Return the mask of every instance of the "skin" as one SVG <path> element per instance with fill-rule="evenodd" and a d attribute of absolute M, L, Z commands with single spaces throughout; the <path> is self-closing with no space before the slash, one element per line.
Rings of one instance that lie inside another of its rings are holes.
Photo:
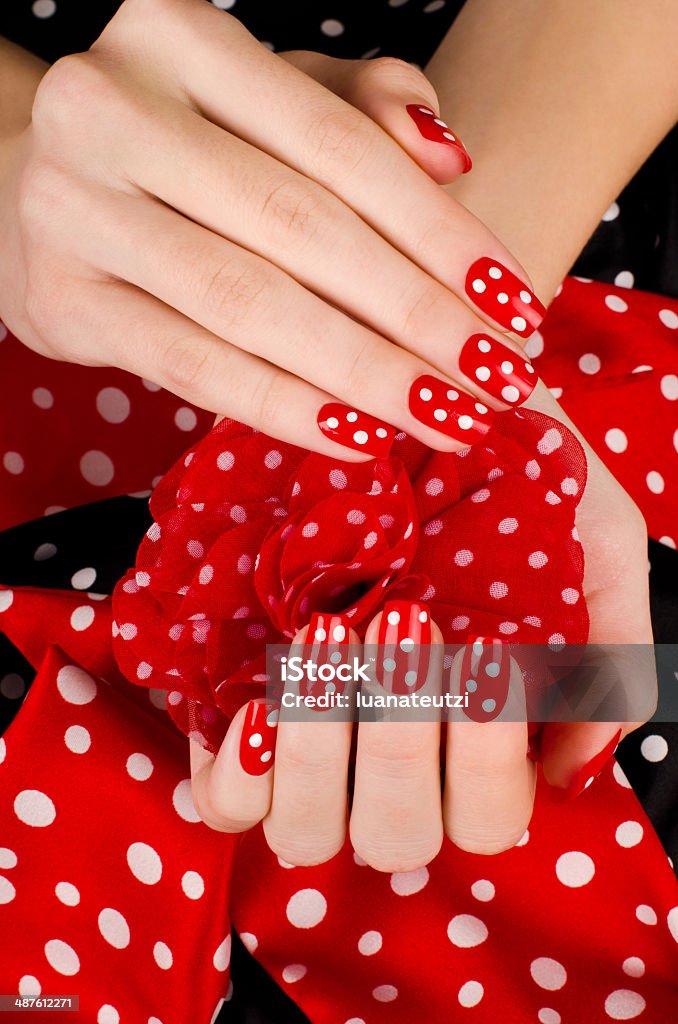
<path fill-rule="evenodd" d="M 390 275 L 400 275 L 392 292 L 385 280 L 381 293 L 386 312 L 351 290 L 350 277 L 361 278 L 349 264 L 347 275 L 324 282 L 322 329 L 313 332 L 324 337 L 331 333 L 334 313 L 341 315 L 341 337 L 359 328 L 370 336 L 362 334 L 353 355 L 360 349 L 360 362 L 372 351 L 388 353 L 389 372 L 396 356 L 410 358 L 411 335 L 422 339 L 422 355 L 437 367 L 433 354 L 445 347 L 448 368 L 451 336 L 465 338 L 468 322 L 458 318 L 478 316 L 459 297 L 460 263 L 449 266 L 463 248 L 465 267 L 475 257 L 478 225 L 455 206 L 440 207 L 440 188 L 434 201 L 430 178 L 439 185 L 448 182 L 447 191 L 490 224 L 520 255 L 542 295 L 551 296 L 605 208 L 671 124 L 676 108 L 676 75 L 668 54 L 676 51 L 667 28 L 672 24 L 667 3 L 646 4 L 642 14 L 628 4 L 615 4 L 614 16 L 587 17 L 585 39 L 578 5 L 552 5 L 554 19 L 539 17 L 534 3 L 524 2 L 524 15 L 510 25 L 512 46 L 506 46 L 507 28 L 498 5 L 487 0 L 471 0 L 426 71 L 441 97 L 443 116 L 460 131 L 475 159 L 474 172 L 460 180 L 457 156 L 434 143 L 426 142 L 403 116 L 404 103 L 415 101 L 440 109 L 432 85 L 409 66 L 397 61 L 349 62 L 296 51 L 279 58 L 341 99 L 400 144 L 379 165 L 362 158 L 347 169 L 342 148 L 335 144 L 331 153 L 320 147 L 322 172 L 303 163 L 304 152 L 274 152 L 262 120 L 263 101 L 250 110 L 245 96 L 238 124 L 227 122 L 233 138 L 274 160 L 326 190 L 342 205 L 343 220 L 333 206 L 331 234 L 320 247 L 336 244 L 336 236 L 356 238 L 351 212 L 370 220 L 370 181 L 360 175 L 367 163 L 372 175 L 381 174 L 379 201 L 388 196 L 395 154 L 402 162 L 402 150 L 411 155 L 404 177 L 398 176 L 399 195 L 408 194 L 408 208 L 418 210 L 416 230 L 421 232 L 428 209 L 433 211 L 426 230 L 413 240 L 407 233 L 413 228 L 402 221 L 402 203 L 383 204 L 384 222 L 376 223 L 376 242 L 363 233 L 358 242 L 382 248 L 367 250 L 386 260 Z M 159 180 L 144 180 L 135 165 L 130 188 L 130 168 L 113 182 L 101 174 L 101 164 L 88 165 L 89 174 L 83 183 L 79 161 L 86 160 L 92 145 L 91 136 L 81 150 L 70 152 L 71 140 L 89 126 L 85 111 L 75 110 L 69 95 L 101 86 L 100 98 L 111 103 L 108 109 L 121 135 L 129 129 L 129 118 L 149 113 L 145 95 L 130 63 L 128 89 L 122 87 L 117 47 L 130 31 L 130 16 L 124 31 L 118 25 L 84 61 L 60 63 L 38 92 L 37 131 L 27 128 L 30 106 L 22 122 L 18 112 L 28 101 L 44 69 L 31 60 L 30 67 L 14 54 L 4 66 L 5 72 L 16 85 L 16 103 L 10 104 L 12 125 L 4 134 L 0 155 L 2 224 L 10 232 L 17 229 L 13 213 L 18 197 L 26 209 L 33 209 L 33 238 L 43 238 L 47 217 L 59 220 L 53 199 L 63 184 L 65 197 L 62 230 L 42 245 L 47 253 L 69 254 L 69 331 L 73 329 L 74 296 L 80 296 L 77 320 L 86 343 L 81 352 L 65 351 L 58 339 L 49 341 L 48 354 L 84 362 L 120 364 L 155 380 L 194 402 L 258 425 L 273 434 L 334 455 L 337 447 L 331 442 L 309 443 L 309 415 L 297 420 L 297 412 L 308 409 L 309 384 L 286 365 L 275 374 L 276 385 L 258 387 L 251 360 L 242 372 L 235 370 L 244 354 L 231 358 L 227 376 L 236 404 L 241 393 L 247 396 L 246 409 L 222 409 L 225 391 L 222 386 L 216 404 L 209 401 L 211 382 L 220 379 L 223 352 L 234 347 L 232 334 L 210 320 L 205 328 L 201 303 L 190 306 L 176 300 L 184 285 L 187 303 L 193 294 L 181 275 L 159 285 L 144 259 L 135 261 L 133 250 L 145 251 L 158 230 L 170 241 L 175 237 L 168 219 L 153 220 L 157 204 L 147 203 L 145 210 L 138 192 L 144 186 L 157 195 Z M 447 745 L 446 787 L 442 795 L 433 780 L 432 767 L 437 761 L 437 739 L 420 725 L 410 728 L 406 757 L 401 757 L 387 725 L 373 734 L 362 723 L 356 794 L 350 820 L 350 840 L 367 861 L 380 870 L 407 870 L 433 858 L 445 833 L 462 848 L 480 853 L 494 853 L 513 845 L 529 821 L 535 776 L 525 755 L 526 736 L 510 723 L 495 722 L 487 724 L 459 723 L 459 741 Z M 328 765 L 322 758 L 328 746 L 318 742 L 313 759 L 288 756 L 294 745 L 293 733 L 286 751 L 285 723 L 281 724 L 275 768 L 266 784 L 240 771 L 235 754 L 243 717 L 236 717 L 217 759 L 191 742 L 191 761 L 196 805 L 210 826 L 236 832 L 262 820 L 271 846 L 290 863 L 318 863 L 337 851 L 346 834 L 346 792 L 336 785 L 321 827 L 315 828 L 322 794 L 312 789 L 304 806 L 295 805 L 299 792 L 292 766 L 308 791 L 308 778 L 328 778 Z M 577 521 L 587 560 L 585 591 L 592 621 L 592 642 L 651 643 L 651 632 L 648 606 L 644 524 L 639 511 L 588 447 L 589 478 Z M 545 777 L 563 789 L 576 770 L 605 745 L 618 728 L 618 723 L 572 724 L 548 725 L 543 744 Z M 49 282 L 36 245 L 26 253 L 18 246 L 23 261 L 30 255 L 31 274 L 43 268 L 27 304 L 25 285 L 17 305 L 17 332 L 41 352 L 46 341 L 31 323 L 19 323 L 26 305 L 39 320 L 41 300 L 45 332 L 59 319 L 57 301 L 64 286 L 63 280 Z M 180 207 L 183 218 L 172 257 L 162 269 L 172 275 L 174 263 L 181 264 L 183 228 L 199 219 L 201 229 L 219 240 L 225 225 L 210 220 L 210 210 L 194 207 L 183 210 L 185 181 L 174 182 L 175 190 L 159 197 Z M 105 252 L 96 249 L 96 240 L 87 235 L 80 251 L 64 229 L 86 215 L 90 221 L 99 213 L 103 219 L 93 221 L 113 233 L 106 240 Z M 403 418 L 390 420 L 434 447 L 451 451 L 454 443 Z M 634 41 L 641 30 L 648 43 L 655 42 L 652 67 L 638 77 Z M 315 226 L 320 210 L 314 207 L 312 238 L 297 245 L 301 265 L 277 267 L 283 274 L 303 276 L 303 262 L 316 239 L 322 239 Z M 544 388 L 539 386 L 528 403 L 572 425 Z M 117 352 L 101 333 L 102 322 L 134 342 L 135 354 Z M 209 200 L 216 209 L 224 194 L 224 174 L 215 176 L 221 188 L 210 193 L 209 180 L 224 167 L 217 162 L 203 167 Z M 276 394 L 288 425 L 285 429 L 255 399 L 258 394 Z M 299 211 L 286 206 L 283 231 L 277 230 L 281 250 L 290 244 L 290 223 L 299 225 Z M 202 112 L 220 124 L 225 112 L 209 108 L 211 98 L 193 82 Z M 407 817 L 393 794 L 418 813 L 416 835 L 402 826 Z M 347 743 L 337 729 L 336 748 L 327 760 L 337 770 Z M 570 73 L 555 57 L 565 49 L 572 54 L 580 75 Z M 607 64 L 598 59 L 612 21 L 614 37 Z M 542 55 L 530 72 L 517 75 L 513 60 L 520 59 L 523 71 L 531 54 Z M 613 74 L 615 89 L 599 89 L 595 69 L 600 67 L 600 79 Z M 501 249 L 486 250 L 520 273 L 519 267 Z M 279 345 L 283 306 L 274 316 L 273 335 Z M 356 401 L 362 380 L 352 377 L 348 401 Z M 360 403 L 361 408 L 388 419 L 385 407 Z M 417 328 L 404 340 L 395 334 L 404 322 Z M 52 153 L 62 151 L 67 133 L 66 159 L 55 168 Z M 296 318 L 303 287 L 289 296 Z M 395 292 L 399 302 L 392 327 L 387 320 Z M 591 138 L 597 140 L 595 174 L 591 174 Z M 190 115 L 190 104 L 172 94 L 173 115 L 182 103 Z M 104 161 L 120 173 L 117 161 L 104 146 Z M 199 362 L 193 348 L 220 354 Z M 91 351 L 92 323 L 96 322 L 98 353 Z M 52 145 L 33 148 L 39 131 Z M 170 54 L 165 80 L 176 83 Z M 264 315 L 257 325 L 264 340 L 269 323 Z M 347 367 L 339 360 L 330 377 L 335 380 Z M 141 49 L 152 45 L 137 24 Z M 487 815 L 488 797 L 497 793 L 493 814 Z M 402 296 L 417 297 L 411 308 L 403 308 Z M 42 206 L 34 188 L 37 180 L 44 189 Z M 114 235 L 119 216 L 124 227 L 124 237 Z M 347 249 L 353 261 L 359 251 L 354 241 Z M 298 77 L 289 93 L 295 97 L 302 84 Z M 127 11 L 140 11 L 143 3 L 125 4 Z M 176 367 L 187 369 L 186 379 L 177 380 Z M 361 458 L 357 454 L 342 448 L 342 458 Z M 562 160 L 562 138 L 567 137 L 567 160 Z M 96 296 L 96 321 L 92 320 L 91 296 Z M 305 344 L 297 329 L 292 347 Z M 342 182 L 349 178 L 349 194 L 341 195 Z M 167 98 L 164 93 L 153 114 L 155 118 Z M 271 207 L 270 191 L 264 198 L 263 211 Z M 261 56 L 250 49 L 247 56 L 257 63 Z M 206 236 L 201 234 L 197 250 L 202 254 Z M 313 398 L 316 405 L 327 399 L 328 392 Z M 623 723 L 624 734 L 640 723 Z M 624 94 L 623 115 L 615 97 Z M 454 217 L 454 248 L 448 243 Z M 302 750 L 307 750 L 312 730 L 308 730 Z M 370 277 L 370 298 L 374 299 L 375 281 Z M 243 29 L 232 29 L 241 45 Z M 264 254 L 269 263 L 275 265 L 275 253 Z M 204 291 L 198 282 L 194 292 L 204 297 Z M 469 773 L 468 766 L 474 764 L 483 770 Z M 166 353 L 175 372 L 167 372 Z M 376 152 L 388 140 L 380 136 Z M 339 343 L 332 339 L 333 360 Z M 148 234 L 134 235 L 137 225 Z M 230 292 L 229 310 L 237 296 Z M 408 786 L 399 785 L 409 772 Z M 136 160 L 145 160 L 143 146 Z M 106 264 L 117 256 L 123 263 Z M 255 303 L 242 316 L 247 320 Z M 264 418 L 255 422 L 253 410 Z M 290 380 L 298 382 L 289 391 Z"/>

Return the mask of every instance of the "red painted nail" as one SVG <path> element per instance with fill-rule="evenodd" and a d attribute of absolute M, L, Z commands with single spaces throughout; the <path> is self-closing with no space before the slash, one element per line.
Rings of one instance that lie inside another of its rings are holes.
<path fill-rule="evenodd" d="M 344 649 L 350 642 L 349 621 L 344 615 L 327 613 L 314 613 L 310 621 L 303 650 L 304 661 L 311 661 L 318 672 L 322 666 L 329 665 L 335 667 L 345 662 L 346 658 Z M 320 678 L 310 681 L 306 675 L 299 685 L 300 693 L 304 695 L 309 694 L 315 697 L 344 692 L 346 681 L 337 676 L 327 681 Z M 323 710 L 333 704 L 315 706 L 314 710 Z"/>
<path fill-rule="evenodd" d="M 477 636 L 469 636 L 462 663 L 461 674 L 461 692 L 468 694 L 467 716 L 477 722 L 488 722 L 496 718 L 504 708 L 508 696 L 510 677 L 510 659 L 508 646 L 500 640 L 491 637 Z"/>
<path fill-rule="evenodd" d="M 481 310 L 493 318 L 504 327 L 527 339 L 538 328 L 544 317 L 546 309 L 530 289 L 511 271 L 495 260 L 484 257 L 474 262 L 468 272 L 465 285 L 466 292 Z"/>
<path fill-rule="evenodd" d="M 367 453 L 376 458 L 387 458 L 396 435 L 396 429 L 377 418 L 342 403 L 332 402 L 324 405 L 318 415 L 318 426 L 323 433 L 342 445 Z"/>
<path fill-rule="evenodd" d="M 428 107 L 416 104 L 408 104 L 406 108 L 408 113 L 412 117 L 422 136 L 428 140 L 448 145 L 457 150 L 464 159 L 464 168 L 462 173 L 466 173 L 472 168 L 472 160 L 462 141 L 455 135 L 444 121 L 432 110 Z"/>
<path fill-rule="evenodd" d="M 490 428 L 494 415 L 486 406 L 469 395 L 430 375 L 422 375 L 414 381 L 409 394 L 409 407 L 413 416 L 426 425 L 470 446 L 480 440 Z"/>
<path fill-rule="evenodd" d="M 377 677 L 386 690 L 400 694 L 414 692 L 424 686 L 427 678 L 430 658 L 431 629 L 429 608 L 423 603 L 407 601 L 392 601 L 386 603 L 383 610 L 378 633 Z"/>
<path fill-rule="evenodd" d="M 271 768 L 277 733 L 278 708 L 264 700 L 257 699 L 249 702 L 246 712 L 240 744 L 240 761 L 244 771 L 253 776 L 262 775 Z"/>
<path fill-rule="evenodd" d="M 532 365 L 521 356 L 494 338 L 481 334 L 475 334 L 466 341 L 461 350 L 459 357 L 459 367 L 468 378 L 483 388 L 495 398 L 513 406 L 519 405 L 526 401 L 536 385 L 537 375 Z"/>
<path fill-rule="evenodd" d="M 616 733 L 603 749 L 574 773 L 566 788 L 549 785 L 547 790 L 550 797 L 557 802 L 568 802 L 579 796 L 597 777 L 611 758 L 619 742 L 621 735 L 621 728 Z"/>

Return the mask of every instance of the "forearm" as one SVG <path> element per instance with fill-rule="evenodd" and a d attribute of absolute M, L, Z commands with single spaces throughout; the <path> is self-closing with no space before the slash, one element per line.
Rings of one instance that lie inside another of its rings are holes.
<path fill-rule="evenodd" d="M 466 142 L 474 160 L 474 171 L 447 188 L 493 229 L 529 271 L 538 293 L 548 301 L 592 233 L 603 212 L 675 122 L 678 111 L 678 21 L 673 0 L 597 0 L 593 3 L 583 0 L 470 0 L 425 71 L 440 95 L 442 114 Z"/>
<path fill-rule="evenodd" d="M 3 157 L 8 143 L 30 123 L 33 100 L 38 84 L 48 65 L 38 58 L 10 42 L 0 37 L 0 173 L 2 169 Z"/>

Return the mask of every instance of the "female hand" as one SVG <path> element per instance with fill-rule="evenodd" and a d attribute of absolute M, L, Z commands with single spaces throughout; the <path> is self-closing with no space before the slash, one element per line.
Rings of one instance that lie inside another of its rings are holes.
<path fill-rule="evenodd" d="M 357 750 L 353 796 L 348 814 L 348 770 L 353 724 L 347 711 L 334 707 L 299 711 L 279 709 L 263 700 L 251 701 L 236 714 L 216 757 L 191 739 L 190 744 L 193 800 L 203 820 L 218 831 L 241 832 L 261 822 L 270 847 L 282 859 L 298 866 L 329 861 L 343 846 L 348 832 L 354 851 L 377 871 L 409 871 L 429 863 L 439 851 L 444 834 L 464 848 L 489 855 L 511 847 L 522 837 L 531 817 L 537 768 L 527 756 L 527 729 L 523 679 L 506 643 L 479 640 L 458 651 L 449 670 L 443 668 L 443 637 L 424 603 L 392 600 L 369 624 L 363 647 L 343 616 L 319 614 L 295 636 L 290 653 L 323 665 L 335 664 L 337 655 L 350 669 L 356 657 L 371 679 L 362 683 L 361 694 L 408 693 L 427 697 L 468 694 L 468 709 L 403 711 L 399 720 L 370 721 L 371 713 L 366 709 L 357 727 Z M 474 705 L 488 699 L 480 687 L 472 693 L 469 678 L 486 679 L 492 665 L 493 692 L 505 694 L 494 721 L 484 722 Z M 352 699 L 353 684 L 302 683 L 315 698 L 328 691 Z M 445 738 L 445 783 L 441 788 L 440 717 L 447 722 Z M 286 682 L 285 692 L 293 701 L 300 690 Z"/>
<path fill-rule="evenodd" d="M 438 187 L 467 168 L 465 149 L 436 117 L 436 96 L 423 75 L 401 61 L 326 62 L 337 93 L 302 71 L 303 53 L 284 59 L 263 47 L 236 19 L 199 0 L 127 0 L 89 51 L 62 59 L 46 72 L 37 90 L 30 127 L 13 139 L 0 170 L 0 233 L 4 248 L 0 284 L 0 310 L 6 323 L 26 344 L 48 356 L 93 365 L 116 365 L 148 378 L 201 407 L 234 417 L 284 440 L 352 461 L 386 451 L 397 427 L 442 451 L 469 445 L 487 430 L 494 409 L 522 402 L 536 378 L 513 341 L 505 339 L 494 366 L 478 374 L 478 345 L 464 343 L 479 332 L 498 340 L 503 329 L 526 338 L 539 323 L 544 309 L 525 283 L 522 269 L 484 226 Z"/>

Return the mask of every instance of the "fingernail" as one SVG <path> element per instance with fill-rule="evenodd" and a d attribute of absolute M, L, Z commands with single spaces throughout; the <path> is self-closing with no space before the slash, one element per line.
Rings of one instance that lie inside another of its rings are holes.
<path fill-rule="evenodd" d="M 334 402 L 325 404 L 320 410 L 317 420 L 319 428 L 324 434 L 340 444 L 369 454 L 376 458 L 387 458 L 396 434 L 396 429 L 377 418 L 342 403 Z"/>
<path fill-rule="evenodd" d="M 490 428 L 494 415 L 485 405 L 466 393 L 452 387 L 447 383 L 430 375 L 422 375 L 412 384 L 409 395 L 409 407 L 413 416 L 424 424 L 470 446 L 480 440 Z"/>
<path fill-rule="evenodd" d="M 459 367 L 468 378 L 480 386 L 496 399 L 513 406 L 519 405 L 525 402 L 534 389 L 537 381 L 537 374 L 530 363 L 498 340 L 482 334 L 475 334 L 464 343 L 459 356 Z"/>
<path fill-rule="evenodd" d="M 462 173 L 466 173 L 472 168 L 472 160 L 462 141 L 436 113 L 428 107 L 416 104 L 408 104 L 406 108 L 408 113 L 414 121 L 422 136 L 427 140 L 445 144 L 456 149 L 464 159 L 464 169 Z"/>
<path fill-rule="evenodd" d="M 251 700 L 247 707 L 240 744 L 240 762 L 244 771 L 253 776 L 262 775 L 270 769 L 275 748 L 279 712 L 277 707 L 263 700 Z"/>
<path fill-rule="evenodd" d="M 426 682 L 429 667 L 431 635 L 430 611 L 424 603 L 406 601 L 392 601 L 385 604 L 380 622 L 378 636 L 377 677 L 386 690 L 401 694 L 414 692 L 422 687 Z"/>
<path fill-rule="evenodd" d="M 576 798 L 587 788 L 591 785 L 604 768 L 612 756 L 619 742 L 621 735 L 621 728 L 615 734 L 602 750 L 576 771 L 566 787 L 547 785 L 547 791 L 550 797 L 556 802 L 568 802 Z"/>
<path fill-rule="evenodd" d="M 510 660 L 508 646 L 498 639 L 482 636 L 468 636 L 461 669 L 461 694 L 468 694 L 467 716 L 477 722 L 487 722 L 496 718 L 504 708 L 508 696 L 510 676 Z"/>
<path fill-rule="evenodd" d="M 300 692 L 319 698 L 329 698 L 326 703 L 314 705 L 314 710 L 324 710 L 333 706 L 332 695 L 343 693 L 346 681 L 336 674 L 336 667 L 346 661 L 344 648 L 350 643 L 349 622 L 345 616 L 339 614 L 323 613 L 313 613 L 309 624 L 303 650 L 304 661 L 310 661 L 318 678 L 309 680 L 307 675 L 300 685 Z M 323 679 L 320 669 L 329 665 L 335 670 L 332 674 L 332 678 Z"/>
<path fill-rule="evenodd" d="M 477 306 L 503 326 L 521 336 L 527 338 L 538 328 L 544 317 L 546 309 L 537 297 L 514 273 L 497 261 L 484 256 L 474 262 L 467 273 L 465 288 L 468 296 L 473 299 Z"/>

